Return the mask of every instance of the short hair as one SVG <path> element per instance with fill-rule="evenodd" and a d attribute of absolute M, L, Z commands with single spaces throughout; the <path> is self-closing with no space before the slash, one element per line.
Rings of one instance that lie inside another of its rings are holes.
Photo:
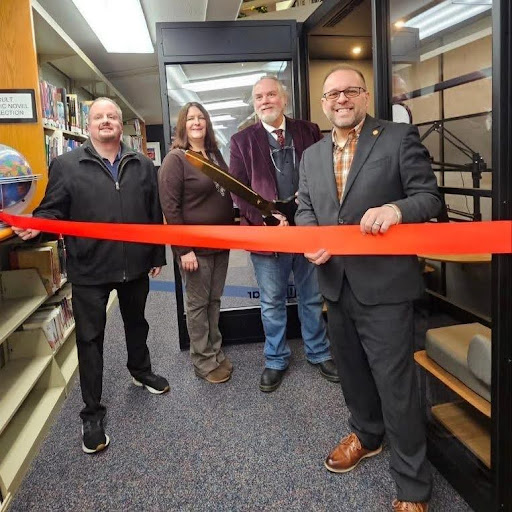
<path fill-rule="evenodd" d="M 88 116 L 90 120 L 90 112 L 93 106 L 97 103 L 101 101 L 107 101 L 111 103 L 115 106 L 116 110 L 117 113 L 121 122 L 123 121 L 123 116 L 122 111 L 118 104 L 113 100 L 111 98 L 105 97 L 97 97 L 91 104 L 89 108 L 89 111 Z"/>
<path fill-rule="evenodd" d="M 215 136 L 211 120 L 208 112 L 203 105 L 197 102 L 188 102 L 179 111 L 175 129 L 175 138 L 171 146 L 171 150 L 176 148 L 188 150 L 190 146 L 188 139 L 186 127 L 187 118 L 189 109 L 194 106 L 199 109 L 204 116 L 206 121 L 205 150 L 210 151 L 218 151 L 218 147 Z"/>
<path fill-rule="evenodd" d="M 275 82 L 278 88 L 279 93 L 287 100 L 288 98 L 288 94 L 284 86 L 280 80 L 274 75 L 262 75 L 254 84 L 252 90 L 251 96 L 254 97 L 254 90 L 257 85 L 263 80 L 269 79 Z"/>
<path fill-rule="evenodd" d="M 323 85 L 324 87 L 325 83 L 330 76 L 334 73 L 338 71 L 352 71 L 356 73 L 361 79 L 365 87 L 366 87 L 366 81 L 364 76 L 362 72 L 358 69 L 350 65 L 346 64 L 340 64 L 331 69 L 325 76 L 323 81 Z"/>

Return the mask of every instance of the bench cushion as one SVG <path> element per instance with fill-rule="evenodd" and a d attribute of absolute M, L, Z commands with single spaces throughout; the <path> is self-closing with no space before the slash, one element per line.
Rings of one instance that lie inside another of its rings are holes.
<path fill-rule="evenodd" d="M 490 389 L 491 384 L 491 351 L 491 339 L 488 337 L 477 333 L 471 340 L 469 345 L 467 359 L 469 370 Z"/>
<path fill-rule="evenodd" d="M 460 380 L 477 394 L 490 401 L 490 386 L 486 384 L 484 380 L 476 377 L 474 373 L 469 369 L 468 362 L 468 352 L 471 341 L 476 334 L 491 339 L 491 330 L 488 328 L 478 323 L 471 323 L 431 329 L 427 330 L 426 342 L 425 346 L 428 356 L 440 366 Z M 472 363 L 479 375 L 485 375 L 485 372 L 478 368 L 474 360 L 479 358 L 480 348 L 475 345 L 473 352 L 477 352 L 471 358 L 474 362 Z"/>

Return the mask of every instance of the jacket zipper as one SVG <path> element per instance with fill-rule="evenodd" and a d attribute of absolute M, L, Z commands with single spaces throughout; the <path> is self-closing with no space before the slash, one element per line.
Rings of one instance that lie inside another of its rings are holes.
<path fill-rule="evenodd" d="M 122 198 L 120 194 L 120 185 L 119 181 L 121 176 L 121 172 L 125 164 L 130 158 L 134 154 L 128 153 L 121 157 L 118 169 L 118 175 L 117 180 L 114 180 L 115 184 L 115 188 L 119 193 L 119 199 L 121 203 L 121 212 L 123 212 L 122 207 Z M 123 257 L 124 261 L 123 270 L 123 276 L 122 281 L 126 282 L 127 278 L 126 274 L 127 260 L 125 243 L 122 241 L 123 247 Z M 95 155 L 88 152 L 92 160 L 100 164 L 103 170 L 107 172 L 109 176 L 113 179 L 112 174 L 102 161 L 95 157 Z"/>
<path fill-rule="evenodd" d="M 121 209 L 122 215 L 124 220 L 123 206 L 122 197 L 120 193 L 120 186 L 119 182 L 121 177 L 122 171 L 126 162 L 129 158 L 128 159 L 126 156 L 121 158 L 118 169 L 118 176 L 114 186 L 119 193 L 119 198 Z M 127 280 L 126 272 L 127 262 L 126 245 L 123 241 L 123 256 L 124 260 L 123 271 L 123 283 Z"/>

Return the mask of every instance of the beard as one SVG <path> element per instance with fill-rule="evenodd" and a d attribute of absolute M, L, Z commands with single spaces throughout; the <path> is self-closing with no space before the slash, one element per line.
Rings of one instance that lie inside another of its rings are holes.
<path fill-rule="evenodd" d="M 275 109 L 261 113 L 257 113 L 260 120 L 268 124 L 272 124 L 273 123 L 280 117 L 281 113 L 279 110 Z"/>
<path fill-rule="evenodd" d="M 337 128 L 352 128 L 356 126 L 362 119 L 362 117 L 355 114 L 350 118 L 341 118 L 341 119 L 337 117 L 335 112 L 331 111 L 327 111 L 329 112 L 324 112 L 329 121 Z"/>

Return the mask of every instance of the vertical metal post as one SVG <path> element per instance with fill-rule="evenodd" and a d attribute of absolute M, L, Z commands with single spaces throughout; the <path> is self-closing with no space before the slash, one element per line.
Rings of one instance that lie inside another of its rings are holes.
<path fill-rule="evenodd" d="M 495 476 L 496 502 L 496 510 L 512 510 L 512 334 L 512 255 L 494 255 L 492 263 L 492 405 L 493 430 L 491 458 Z M 510 143 L 512 135 L 512 105 L 510 101 L 512 94 L 512 6 L 508 0 L 493 0 L 493 104 L 492 108 L 493 116 L 492 140 L 493 152 L 493 220 L 512 220 L 512 151 Z"/>
<path fill-rule="evenodd" d="M 372 0 L 372 47 L 374 82 L 375 108 L 375 116 L 381 119 L 392 120 L 392 108 L 391 104 L 392 90 L 392 71 L 390 27 L 390 17 L 389 0 Z"/>

